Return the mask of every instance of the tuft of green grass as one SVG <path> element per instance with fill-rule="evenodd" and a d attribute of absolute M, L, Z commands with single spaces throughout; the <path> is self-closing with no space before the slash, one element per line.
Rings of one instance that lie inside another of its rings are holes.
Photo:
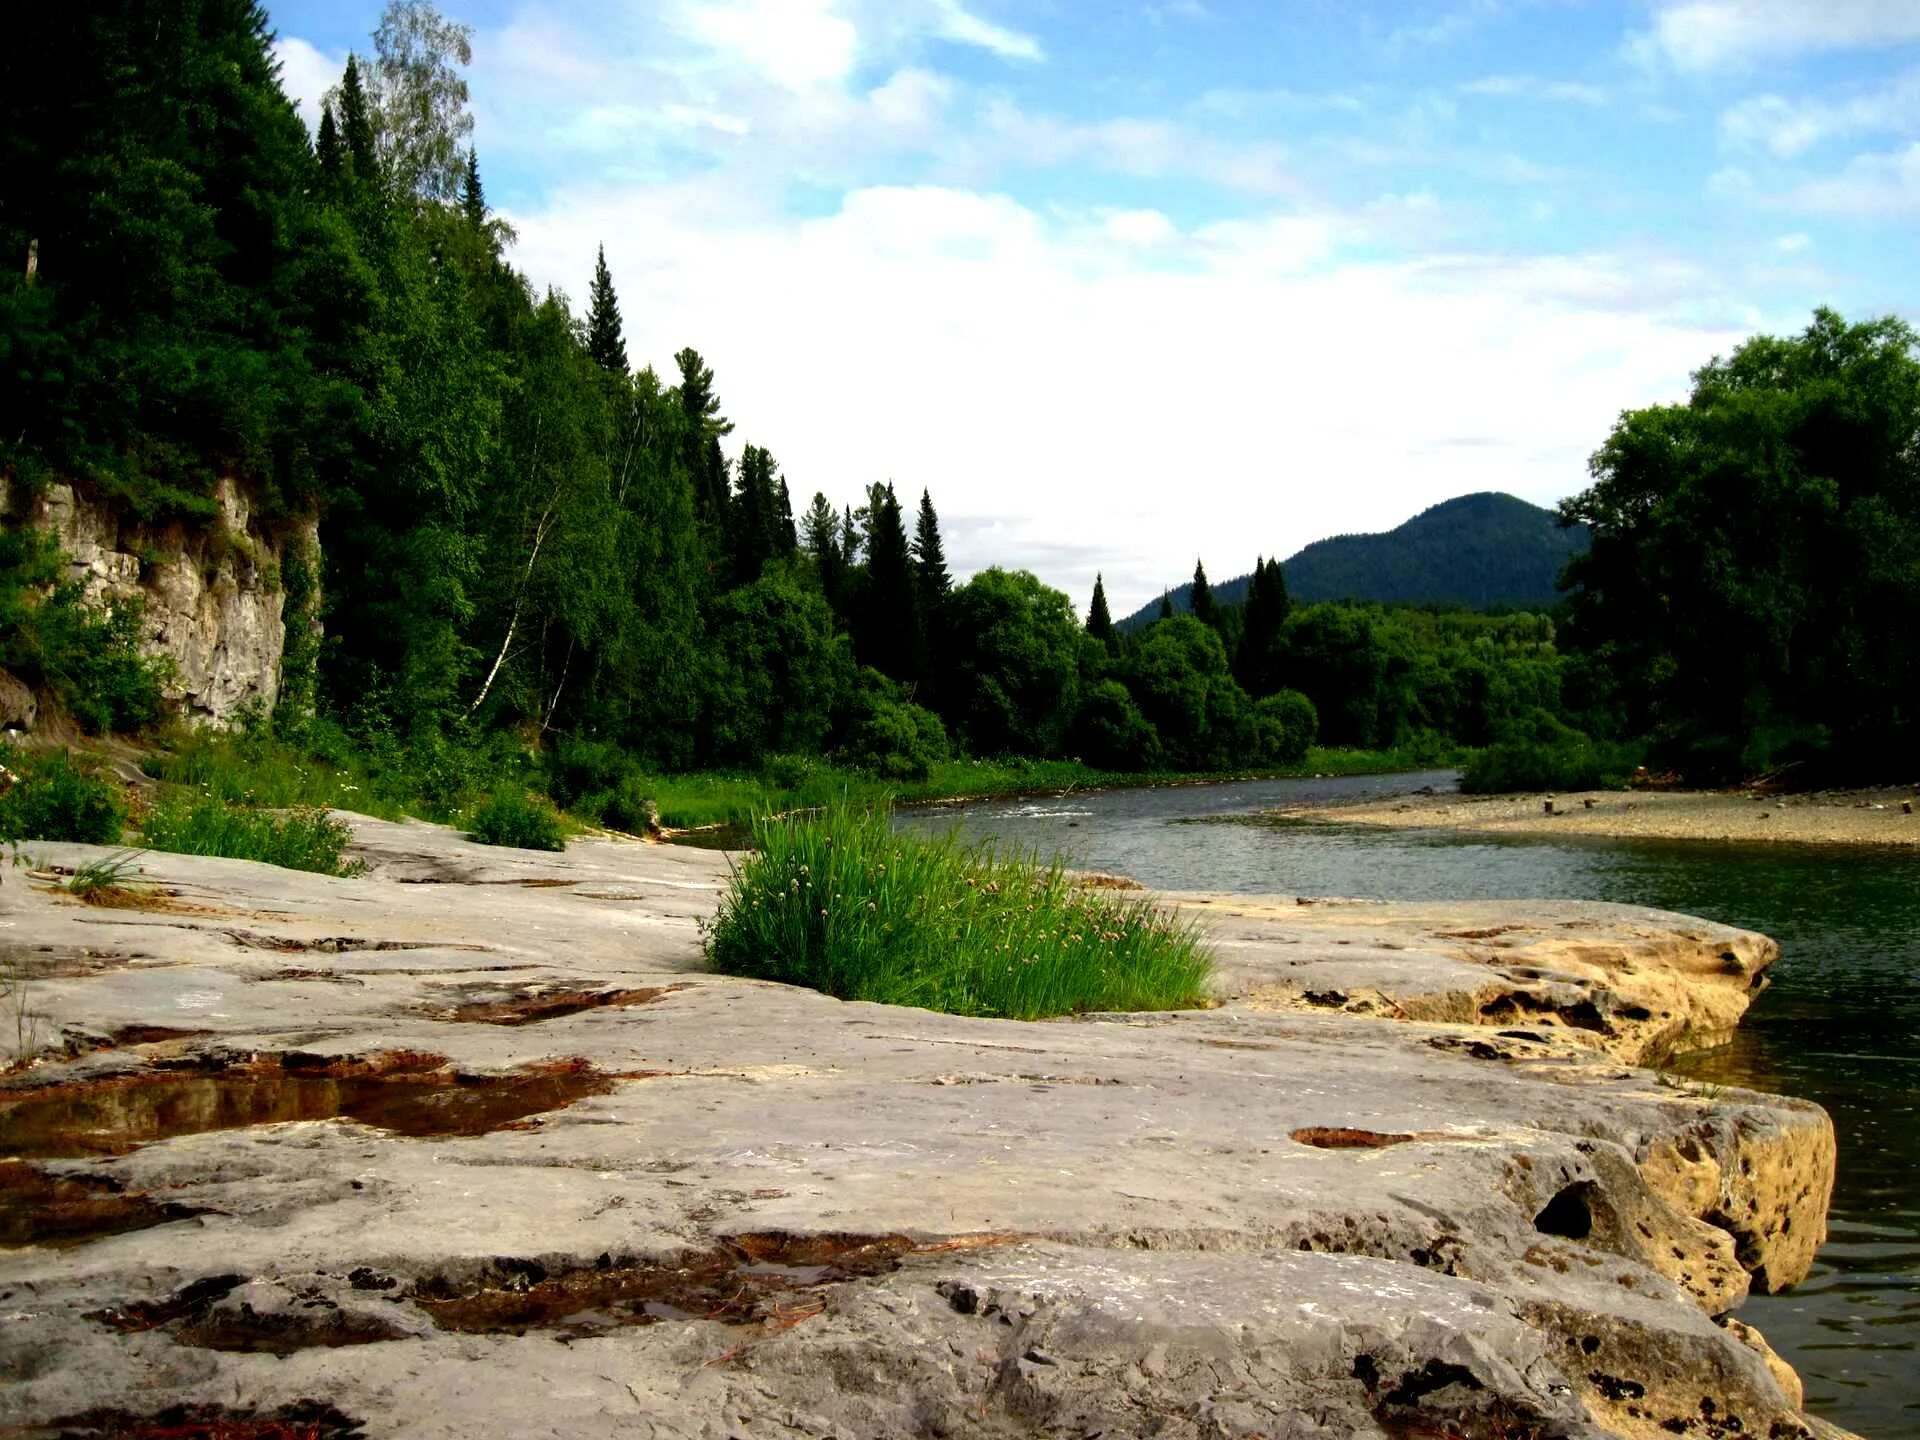
<path fill-rule="evenodd" d="M 67 881 L 64 888 L 75 897 L 83 899 L 97 892 L 122 889 L 130 876 L 137 873 L 137 862 L 143 851 L 123 850 L 78 867 Z"/>
<path fill-rule="evenodd" d="M 1085 1012 L 1172 1009 L 1202 1004 L 1211 967 L 1195 927 L 1143 899 L 1083 890 L 1055 864 L 963 843 L 954 835 L 919 837 L 894 833 L 887 808 L 839 803 L 816 815 L 755 820 L 751 854 L 740 865 L 708 934 L 709 954 L 722 972 L 806 986 L 840 997 L 972 1015 L 1027 1019 Z"/>
<path fill-rule="evenodd" d="M 531 795 L 523 788 L 515 786 L 496 790 L 476 807 L 469 818 L 469 838 L 483 844 L 549 851 L 564 851 L 567 841 L 567 832 L 561 817 L 544 799 Z"/>
<path fill-rule="evenodd" d="M 344 851 L 351 839 L 351 827 L 319 808 L 298 808 L 281 813 L 235 806 L 213 793 L 190 796 L 175 793 L 163 797 L 149 811 L 142 825 L 141 841 L 152 849 L 176 853 L 243 859 L 334 876 L 358 874 L 361 866 L 344 861 Z"/>

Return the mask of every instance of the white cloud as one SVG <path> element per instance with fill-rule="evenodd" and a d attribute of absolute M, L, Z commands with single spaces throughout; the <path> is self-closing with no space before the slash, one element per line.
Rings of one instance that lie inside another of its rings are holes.
<path fill-rule="evenodd" d="M 1752 95 L 1721 114 L 1721 131 L 1729 142 L 1745 148 L 1764 148 L 1779 158 L 1790 159 L 1827 140 L 1852 135 L 1909 129 L 1920 124 L 1920 70 L 1911 70 L 1885 86 L 1837 99 L 1788 99 L 1775 94 Z"/>
<path fill-rule="evenodd" d="M 1608 93 L 1600 86 L 1579 82 L 1549 80 L 1530 75 L 1495 75 L 1464 84 L 1460 88 L 1463 93 L 1479 95 L 1505 97 L 1527 100 L 1600 106 L 1606 103 Z"/>
<path fill-rule="evenodd" d="M 1746 64 L 1776 56 L 1920 41 L 1920 5 L 1913 0 L 1663 0 L 1653 18 L 1652 30 L 1633 36 L 1629 48 L 1645 60 L 1662 60 L 1681 70 L 1702 71 Z"/>
<path fill-rule="evenodd" d="M 680 21 L 687 32 L 726 56 L 743 61 L 775 83 L 794 89 L 842 80 L 852 69 L 858 41 L 857 26 L 836 11 L 834 0 L 698 0 L 684 7 Z"/>
<path fill-rule="evenodd" d="M 295 105 L 310 131 L 317 132 L 324 93 L 338 83 L 345 68 L 346 54 L 329 55 L 305 40 L 295 37 L 282 37 L 274 41 L 272 48 L 273 57 L 280 66 L 282 87 Z"/>
<path fill-rule="evenodd" d="M 1855 156 L 1837 175 L 1805 182 L 1789 193 L 1781 203 L 1787 208 L 1806 212 L 1861 217 L 1886 217 L 1920 213 L 1920 140 L 1900 150 Z"/>
<path fill-rule="evenodd" d="M 1803 252 L 1811 248 L 1814 242 L 1810 236 L 1804 233 L 1796 232 L 1778 236 L 1773 242 L 1773 248 L 1781 253 L 1790 254 Z"/>
<path fill-rule="evenodd" d="M 938 0 L 936 32 L 943 39 L 986 49 L 1003 58 L 1037 62 L 1045 57 L 1038 41 L 1031 36 L 988 22 L 962 7 L 957 0 Z"/>
<path fill-rule="evenodd" d="M 833 214 L 807 219 L 712 211 L 708 192 L 694 185 L 559 193 L 539 212 L 510 215 L 522 237 L 517 256 L 536 284 L 581 285 L 601 238 L 621 291 L 646 299 L 629 307 L 629 350 L 664 370 L 677 347 L 693 342 L 713 365 L 738 440 L 771 445 L 801 501 L 816 488 L 843 502 L 871 479 L 929 488 L 952 526 L 955 566 L 1029 565 L 1080 600 L 1101 568 L 1117 606 L 1143 603 L 1199 553 L 1223 577 L 1329 532 L 1388 527 L 1445 496 L 1493 487 L 1548 501 L 1583 485 L 1585 460 L 1622 407 L 1683 396 L 1691 368 L 1737 341 L 1745 309 L 1728 298 L 1722 277 L 1652 255 L 1456 256 L 1397 262 L 1353 259 L 1344 247 L 1379 225 L 1432 214 L 1429 197 L 1400 197 L 1373 213 L 1295 212 L 1186 230 L 1158 212 L 1040 211 L 999 195 L 935 186 L 857 188 Z M 1465 434 L 1493 439 L 1472 448 L 1446 442 Z"/>

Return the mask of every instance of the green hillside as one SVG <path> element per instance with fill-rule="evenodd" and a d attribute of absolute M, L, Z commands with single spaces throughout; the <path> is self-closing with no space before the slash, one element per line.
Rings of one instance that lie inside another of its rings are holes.
<path fill-rule="evenodd" d="M 1550 511 L 1507 494 L 1483 492 L 1443 501 L 1386 533 L 1336 536 L 1312 543 L 1282 563 L 1288 592 L 1295 601 L 1358 600 L 1408 604 L 1453 603 L 1477 609 L 1544 606 L 1558 599 L 1555 581 L 1567 558 L 1587 547 L 1585 526 L 1563 529 Z M 1242 575 L 1212 586 L 1218 604 L 1238 604 L 1244 599 L 1248 577 Z M 1121 623 L 1130 627 L 1152 618 L 1159 609 L 1155 600 Z M 1171 592 L 1176 611 L 1187 611 L 1191 584 L 1183 584 Z"/>

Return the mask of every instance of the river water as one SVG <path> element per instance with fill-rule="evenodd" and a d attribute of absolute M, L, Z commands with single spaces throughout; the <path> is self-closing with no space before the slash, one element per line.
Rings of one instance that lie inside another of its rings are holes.
<path fill-rule="evenodd" d="M 1699 1079 L 1802 1096 L 1823 1104 L 1836 1123 L 1841 1157 L 1827 1243 L 1806 1283 L 1782 1296 L 1756 1296 L 1741 1310 L 1803 1376 L 1810 1410 L 1873 1440 L 1920 1436 L 1920 852 L 1767 844 L 1511 838 L 1276 821 L 1260 812 L 1282 805 L 1328 804 L 1454 783 L 1451 772 L 1354 779 L 1269 781 L 995 802 L 904 812 L 899 823 L 914 830 L 951 828 L 1062 855 L 1071 865 L 1131 875 L 1152 887 L 1380 898 L 1579 898 L 1657 906 L 1762 931 L 1782 943 L 1782 960 L 1730 1046 L 1678 1060 L 1673 1067 Z"/>

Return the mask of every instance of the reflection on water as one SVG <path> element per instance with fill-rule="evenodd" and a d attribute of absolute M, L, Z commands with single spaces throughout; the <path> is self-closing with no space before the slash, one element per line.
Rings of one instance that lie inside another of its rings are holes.
<path fill-rule="evenodd" d="M 1785 1296 L 1755 1297 L 1740 1313 L 1764 1331 L 1806 1380 L 1810 1409 L 1875 1440 L 1920 1434 L 1920 1033 L 1920 854 L 1865 849 L 1681 842 L 1521 839 L 1276 822 L 1258 817 L 1263 807 L 1341 801 L 1452 783 L 1441 773 L 1356 780 L 1275 781 L 986 804 L 902 815 L 906 828 L 960 828 L 1064 855 L 1074 865 L 1129 874 L 1154 887 L 1410 899 L 1561 897 L 1653 905 L 1760 930 L 1781 941 L 1783 960 L 1732 1044 L 1676 1066 L 1702 1079 L 1804 1096 L 1823 1104 L 1834 1117 L 1842 1152 L 1829 1238 L 1808 1281 Z"/>

